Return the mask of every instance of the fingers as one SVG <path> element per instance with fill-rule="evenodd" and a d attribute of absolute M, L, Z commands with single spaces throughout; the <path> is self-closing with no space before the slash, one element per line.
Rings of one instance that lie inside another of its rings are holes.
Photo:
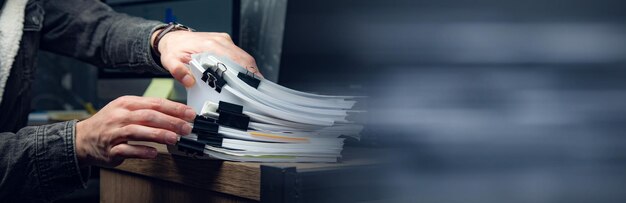
<path fill-rule="evenodd" d="M 171 74 L 176 80 L 180 82 L 186 87 L 190 87 L 194 85 L 195 84 L 195 80 L 188 69 L 185 67 L 185 63 L 186 63 L 191 59 L 190 56 L 186 55 L 184 56 L 178 57 L 162 56 L 162 63 L 164 66 Z"/>
<path fill-rule="evenodd" d="M 257 67 L 247 67 L 246 69 L 257 76 L 257 77 L 264 78 L 262 74 L 260 72 Z"/>
<path fill-rule="evenodd" d="M 181 119 L 174 117 L 168 115 L 160 112 L 148 109 L 141 109 L 133 111 L 127 116 L 127 120 L 132 124 L 137 124 L 157 128 L 168 130 L 182 135 L 186 135 L 190 133 L 192 128 L 189 123 Z"/>
<path fill-rule="evenodd" d="M 128 141 L 143 141 L 154 142 L 164 144 L 172 145 L 176 143 L 178 139 L 178 135 L 172 131 L 156 128 L 139 125 L 132 124 L 123 127 L 118 130 L 118 139 L 111 144 L 115 144 L 124 143 Z"/>
<path fill-rule="evenodd" d="M 157 151 L 155 148 L 141 145 L 132 145 L 124 143 L 113 146 L 110 150 L 110 155 L 112 155 L 113 159 L 119 159 L 132 158 L 151 159 L 155 158 L 157 155 Z"/>
<path fill-rule="evenodd" d="M 254 58 L 249 54 L 242 49 L 237 46 L 233 44 L 231 48 L 233 52 L 230 57 L 232 59 L 237 63 L 242 66 L 247 68 L 254 67 L 254 68 L 258 67 Z"/>
<path fill-rule="evenodd" d="M 156 156 L 156 151 L 150 147 L 128 145 L 126 141 L 145 141 L 166 144 L 176 144 L 179 134 L 189 134 L 192 126 L 187 122 L 195 119 L 195 112 L 189 106 L 159 98 L 147 98 L 132 96 L 123 96 L 108 104 L 100 111 L 93 116 L 76 124 L 75 135 L 76 154 L 80 164 L 96 164 L 108 166 L 113 166 L 121 164 L 125 158 L 152 158 Z"/>
<path fill-rule="evenodd" d="M 236 63 L 245 68 L 252 73 L 261 78 L 263 78 L 263 76 L 259 70 L 257 65 L 255 59 L 246 52 L 234 45 L 232 49 L 235 51 L 230 52 L 226 55 Z"/>
<path fill-rule="evenodd" d="M 172 32 L 167 35 L 160 41 L 159 49 L 163 49 L 161 59 L 162 65 L 171 73 L 174 78 L 180 82 L 186 87 L 190 87 L 195 84 L 195 80 L 188 69 L 184 65 L 191 60 L 190 54 L 204 52 L 211 52 L 218 55 L 223 55 L 228 57 L 238 64 L 248 69 L 257 76 L 262 78 L 263 76 L 256 68 L 258 67 L 253 57 L 245 51 L 234 44 L 231 37 L 226 33 L 192 32 Z"/>
<path fill-rule="evenodd" d="M 136 110 L 145 109 L 151 109 L 159 112 L 191 122 L 195 118 L 196 114 L 192 108 L 180 103 L 171 101 L 165 99 L 159 98 L 150 98 L 131 96 L 125 96 L 119 98 L 116 102 L 123 106 L 132 111 Z"/>
<path fill-rule="evenodd" d="M 252 56 L 242 49 L 234 44 L 231 38 L 228 34 L 224 33 L 206 33 L 212 36 L 216 36 L 215 38 L 218 43 L 207 43 L 208 48 L 214 50 L 218 50 L 222 52 L 227 52 L 226 55 L 233 60 L 238 64 L 244 67 L 257 76 L 263 78 L 263 76 L 258 69 L 258 65 L 257 65 L 255 60 Z"/>

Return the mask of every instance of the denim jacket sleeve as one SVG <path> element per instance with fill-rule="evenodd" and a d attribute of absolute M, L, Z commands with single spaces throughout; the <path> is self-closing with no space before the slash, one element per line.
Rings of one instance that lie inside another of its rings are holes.
<path fill-rule="evenodd" d="M 5 132 L 0 137 L 0 177 L 0 196 L 3 202 L 45 202 L 53 200 L 78 188 L 85 187 L 85 182 L 89 172 L 89 168 L 79 168 L 75 153 L 75 127 L 76 121 L 69 121 L 49 125 L 26 127 L 15 133 Z"/>
<path fill-rule="evenodd" d="M 153 57 L 150 44 L 150 37 L 152 32 L 164 24 L 157 21 L 151 21 L 114 12 L 109 6 L 96 0 L 50 0 L 44 2 L 45 18 L 42 30 L 42 39 L 41 48 L 56 53 L 76 58 L 102 68 L 125 69 L 139 71 L 161 72 L 165 71 Z"/>
<path fill-rule="evenodd" d="M 157 72 L 165 71 L 162 67 L 158 66 L 151 54 L 149 39 L 152 32 L 163 24 L 159 22 L 146 20 L 116 13 L 108 6 L 96 0 L 30 0 L 39 2 L 44 16 L 41 29 L 40 48 L 64 55 L 76 58 L 101 67 Z M 89 174 L 87 168 L 79 168 L 75 152 L 75 128 L 76 120 L 48 125 L 25 127 L 15 133 L 7 132 L 0 132 L 0 202 L 9 202 L 51 201 L 78 188 L 85 187 L 86 178 Z"/>

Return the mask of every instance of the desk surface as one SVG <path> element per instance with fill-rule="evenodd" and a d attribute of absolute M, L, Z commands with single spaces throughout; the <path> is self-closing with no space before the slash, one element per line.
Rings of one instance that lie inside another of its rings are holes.
<path fill-rule="evenodd" d="M 254 200 L 260 200 L 261 172 L 261 165 L 267 165 L 281 167 L 296 167 L 297 170 L 306 170 L 329 169 L 340 167 L 358 166 L 373 165 L 374 161 L 364 158 L 357 158 L 352 154 L 359 154 L 359 157 L 370 157 L 366 154 L 376 153 L 370 149 L 366 150 L 353 148 L 348 148 L 344 149 L 344 159 L 339 163 L 255 163 L 235 162 L 215 160 L 202 160 L 168 154 L 165 146 L 150 144 L 158 149 L 159 153 L 156 159 L 152 160 L 134 159 L 129 159 L 114 169 L 118 170 L 182 184 L 189 186 L 232 195 Z"/>

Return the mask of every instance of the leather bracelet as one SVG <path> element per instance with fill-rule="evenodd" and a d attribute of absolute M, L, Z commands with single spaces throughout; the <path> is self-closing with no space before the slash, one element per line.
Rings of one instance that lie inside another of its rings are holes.
<path fill-rule="evenodd" d="M 194 31 L 194 30 L 188 27 L 181 24 L 170 22 L 169 24 L 159 31 L 153 42 L 153 46 L 152 47 L 153 51 L 156 55 L 156 56 L 160 57 L 160 53 L 158 49 L 158 45 L 161 39 L 167 34 L 174 31 L 183 30 L 190 31 Z"/>

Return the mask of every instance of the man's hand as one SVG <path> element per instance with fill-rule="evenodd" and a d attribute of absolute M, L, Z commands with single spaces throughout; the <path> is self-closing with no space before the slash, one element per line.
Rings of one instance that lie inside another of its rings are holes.
<path fill-rule="evenodd" d="M 191 60 L 191 54 L 203 52 L 207 51 L 219 55 L 225 56 L 254 73 L 258 76 L 262 77 L 261 73 L 257 70 L 257 65 L 253 57 L 243 50 L 235 45 L 229 35 L 225 33 L 197 32 L 181 31 L 174 31 L 164 35 L 159 42 L 158 46 L 158 50 L 161 54 L 160 60 L 163 65 L 172 75 L 175 79 L 182 83 L 185 87 L 189 87 L 193 85 L 195 81 L 189 70 L 184 65 Z M 152 34 L 151 43 L 153 43 L 158 31 Z"/>
<path fill-rule="evenodd" d="M 165 144 L 175 144 L 179 135 L 186 135 L 191 133 L 191 125 L 186 121 L 192 121 L 195 117 L 195 112 L 188 106 L 163 99 L 125 96 L 114 100 L 89 119 L 81 121 L 76 124 L 76 152 L 80 165 L 116 166 L 122 163 L 125 158 L 154 158 L 157 154 L 156 149 L 147 146 L 127 144 L 127 141 L 147 141 Z"/>

